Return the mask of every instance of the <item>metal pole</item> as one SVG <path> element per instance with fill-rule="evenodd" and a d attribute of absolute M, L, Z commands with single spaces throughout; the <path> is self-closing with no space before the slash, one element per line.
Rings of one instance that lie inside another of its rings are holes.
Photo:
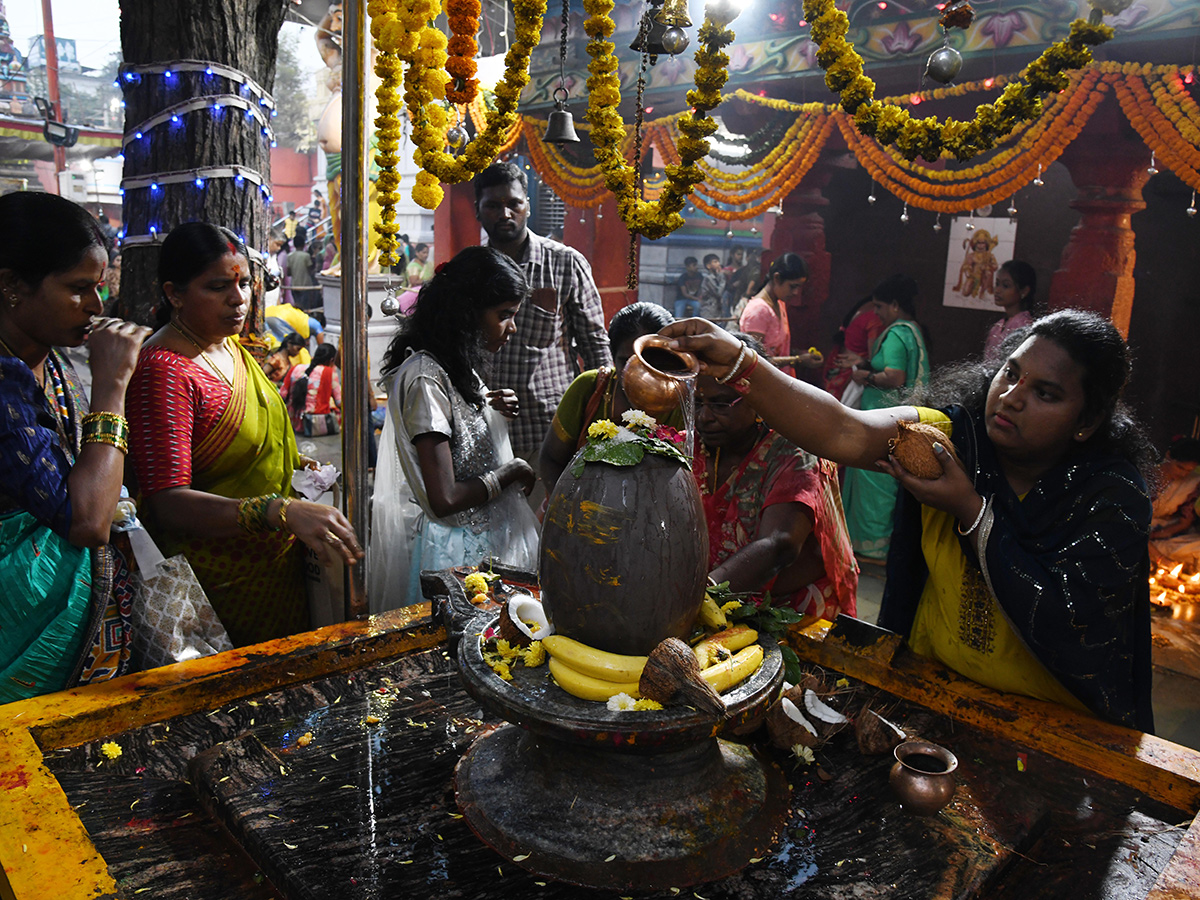
<path fill-rule="evenodd" d="M 366 234 L 367 212 L 366 97 L 366 27 L 365 0 L 345 0 L 343 5 L 342 184 L 341 285 L 343 362 L 345 382 L 343 393 L 345 425 L 343 429 L 343 461 L 346 514 L 364 546 L 368 540 L 368 512 L 366 440 L 369 424 L 366 406 L 367 374 L 367 293 Z M 349 620 L 368 613 L 365 564 L 347 567 L 345 614 Z"/>
<path fill-rule="evenodd" d="M 51 0 L 42 0 L 42 7 L 44 42 L 44 56 L 47 74 L 47 85 L 52 117 L 58 121 L 65 122 L 61 103 L 59 81 L 59 72 L 56 41 L 54 30 Z M 61 195 L 61 184 L 58 175 L 66 169 L 65 148 L 55 145 L 53 149 L 53 157 L 55 172 L 55 192 Z"/>

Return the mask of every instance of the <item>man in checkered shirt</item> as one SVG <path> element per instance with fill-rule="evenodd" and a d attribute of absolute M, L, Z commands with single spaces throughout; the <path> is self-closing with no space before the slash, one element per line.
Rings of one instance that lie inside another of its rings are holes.
<path fill-rule="evenodd" d="M 494 163 L 474 178 L 477 217 L 487 236 L 487 244 L 511 256 L 523 269 L 531 290 L 516 316 L 516 334 L 498 354 L 488 386 L 496 389 L 511 388 L 519 395 L 519 415 L 509 423 L 514 453 L 531 462 L 537 470 L 536 458 L 562 395 L 580 370 L 577 359 L 582 358 L 584 370 L 613 365 L 601 301 L 588 261 L 575 249 L 531 232 L 526 224 L 530 210 L 525 173 L 513 163 Z M 529 497 L 533 503 L 540 490 Z"/>

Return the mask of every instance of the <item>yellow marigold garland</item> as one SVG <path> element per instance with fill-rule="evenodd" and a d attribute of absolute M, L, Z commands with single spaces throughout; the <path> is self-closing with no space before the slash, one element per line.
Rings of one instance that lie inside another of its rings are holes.
<path fill-rule="evenodd" d="M 377 235 L 375 243 L 380 252 L 380 264 L 385 267 L 394 266 L 399 260 L 397 252 L 399 244 L 395 236 L 399 231 L 395 208 L 399 200 L 400 177 L 396 170 L 399 160 L 401 127 L 398 115 L 400 104 L 397 90 L 401 80 L 401 63 L 394 53 L 384 51 L 378 54 L 374 68 L 381 81 L 376 91 L 377 115 L 375 121 L 377 133 L 376 162 L 381 169 L 376 183 L 377 197 L 381 207 L 381 221 L 373 226 Z"/>
<path fill-rule="evenodd" d="M 514 0 L 515 37 L 505 58 L 505 75 L 495 90 L 495 107 L 485 112 L 485 125 L 456 157 L 445 151 L 448 119 L 445 107 L 447 81 L 452 77 L 448 70 L 447 37 L 430 23 L 441 10 L 439 0 L 368 0 L 372 35 L 381 53 L 391 53 L 407 64 L 404 76 L 404 100 L 413 124 L 414 159 L 423 171 L 418 172 L 412 194 L 414 201 L 425 209 L 435 209 L 444 197 L 440 182 L 457 183 L 468 180 L 493 161 L 517 122 L 516 108 L 521 91 L 528 82 L 529 54 L 539 41 L 546 0 Z"/>
<path fill-rule="evenodd" d="M 605 175 L 606 183 L 617 199 L 619 213 L 630 231 L 655 240 L 669 234 L 685 223 L 680 213 L 695 184 L 705 177 L 695 163 L 709 152 L 706 138 L 716 130 L 717 122 L 706 114 L 721 102 L 720 91 L 728 77 L 728 56 L 721 49 L 733 40 L 734 32 L 716 24 L 707 16 L 698 33 L 699 46 L 694 56 L 697 67 L 694 78 L 695 88 L 687 93 L 687 102 L 694 108 L 680 118 L 678 127 L 681 133 L 678 144 L 680 163 L 666 166 L 666 184 L 657 200 L 648 202 L 640 197 L 638 169 L 625 161 L 621 148 L 626 135 L 624 123 L 618 108 L 621 98 L 615 47 L 608 39 L 616 28 L 611 16 L 614 0 L 583 0 L 587 17 L 584 27 L 589 39 L 587 50 L 590 57 L 588 82 L 589 100 L 587 117 L 592 127 L 592 139 L 597 159 Z"/>
<path fill-rule="evenodd" d="M 1019 123 L 1037 118 L 1041 112 L 1041 94 L 1062 90 L 1067 83 L 1064 71 L 1088 65 L 1092 58 L 1088 45 L 1100 44 L 1114 37 L 1112 28 L 1080 19 L 1072 23 L 1068 38 L 1051 44 L 1027 69 L 1024 80 L 1007 84 L 997 102 L 979 105 L 974 119 L 968 122 L 951 119 L 939 122 L 935 116 L 917 120 L 904 108 L 873 99 L 875 83 L 863 73 L 863 59 L 845 37 L 849 29 L 848 15 L 836 7 L 834 0 L 804 0 L 805 17 L 811 24 L 811 38 L 818 45 L 817 62 L 826 73 L 825 81 L 830 90 L 840 95 L 841 107 L 854 117 L 857 130 L 885 145 L 894 143 L 907 160 L 920 156 L 934 163 L 944 150 L 963 162 L 992 147 Z"/>

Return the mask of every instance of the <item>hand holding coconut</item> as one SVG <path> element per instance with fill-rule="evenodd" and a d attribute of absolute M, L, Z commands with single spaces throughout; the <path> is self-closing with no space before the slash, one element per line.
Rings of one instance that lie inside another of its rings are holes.
<path fill-rule="evenodd" d="M 897 423 L 897 436 L 890 442 L 888 458 L 875 463 L 878 469 L 891 475 L 922 504 L 946 511 L 958 518 L 965 531 L 976 520 L 984 501 L 976 491 L 949 439 L 942 431 L 932 425 L 902 421 Z"/>

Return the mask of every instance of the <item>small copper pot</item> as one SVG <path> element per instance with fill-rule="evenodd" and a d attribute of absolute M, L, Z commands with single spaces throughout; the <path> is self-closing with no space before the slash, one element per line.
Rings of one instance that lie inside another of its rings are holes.
<path fill-rule="evenodd" d="M 889 783 L 905 811 L 917 815 L 932 815 L 944 807 L 952 798 L 957 788 L 953 773 L 959 764 L 955 755 L 946 749 L 925 741 L 916 740 L 904 742 L 895 748 L 894 753 L 897 762 L 893 765 L 889 777 Z"/>
<path fill-rule="evenodd" d="M 622 387 L 631 405 L 656 417 L 667 415 L 678 406 L 685 395 L 684 385 L 699 373 L 699 361 L 693 354 L 669 348 L 667 339 L 657 335 L 644 335 L 634 340 L 633 353 L 622 373 Z"/>

